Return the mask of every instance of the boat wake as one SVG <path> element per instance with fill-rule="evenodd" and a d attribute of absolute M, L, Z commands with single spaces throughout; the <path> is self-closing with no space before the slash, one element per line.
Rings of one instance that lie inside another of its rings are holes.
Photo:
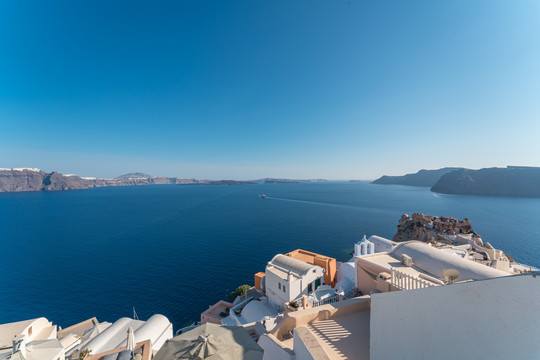
<path fill-rule="evenodd" d="M 276 200 L 290 202 L 308 204 L 315 205 L 332 207 L 341 208 L 347 208 L 363 210 L 368 210 L 372 212 L 386 212 L 385 210 L 372 208 L 363 206 L 359 206 L 343 204 L 329 203 L 313 201 L 305 200 L 292 199 L 266 196 L 266 199 L 272 200 Z"/>

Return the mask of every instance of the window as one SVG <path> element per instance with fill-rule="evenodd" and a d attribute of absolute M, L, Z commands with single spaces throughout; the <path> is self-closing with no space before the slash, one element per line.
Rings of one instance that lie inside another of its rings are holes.
<path fill-rule="evenodd" d="M 281 283 L 278 283 L 278 289 L 282 290 L 281 289 Z"/>
<path fill-rule="evenodd" d="M 316 289 L 321 285 L 321 281 L 320 279 L 316 279 L 315 282 L 315 289 Z"/>
<path fill-rule="evenodd" d="M 283 287 L 283 292 L 285 293 L 286 292 L 285 288 L 285 284 Z"/>
<path fill-rule="evenodd" d="M 311 293 L 313 291 L 313 287 L 312 283 L 309 283 L 308 286 L 308 293 Z"/>

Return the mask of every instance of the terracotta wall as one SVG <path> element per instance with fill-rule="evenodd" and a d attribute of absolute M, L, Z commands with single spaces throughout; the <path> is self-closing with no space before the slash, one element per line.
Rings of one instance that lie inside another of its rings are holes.
<path fill-rule="evenodd" d="M 261 284 L 262 280 L 265 276 L 265 273 L 263 272 L 259 272 L 254 275 L 254 286 L 256 290 L 262 290 Z"/>
<path fill-rule="evenodd" d="M 293 251 L 286 254 L 287 256 L 319 266 L 325 269 L 325 273 L 324 280 L 327 285 L 334 287 L 337 281 L 337 263 L 336 259 L 315 253 L 300 249 L 298 249 Z"/>

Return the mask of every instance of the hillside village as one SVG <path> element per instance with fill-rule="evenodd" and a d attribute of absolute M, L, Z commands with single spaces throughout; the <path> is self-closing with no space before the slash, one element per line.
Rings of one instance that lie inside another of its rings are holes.
<path fill-rule="evenodd" d="M 294 360 L 315 359 L 387 359 L 407 357 L 416 359 L 505 358 L 519 354 L 529 358 L 537 352 L 535 328 L 540 326 L 540 306 L 536 300 L 540 295 L 537 269 L 518 263 L 483 240 L 472 228 L 470 221 L 415 213 L 411 216 L 404 214 L 399 220 L 397 232 L 392 240 L 373 235 L 355 242 L 353 256 L 346 262 L 307 250 L 300 249 L 273 256 L 260 271 L 253 275 L 253 284 L 231 302 L 222 299 L 203 311 L 199 321 L 173 333 L 173 326 L 165 316 L 156 314 L 146 320 L 122 318 L 112 322 L 99 322 L 95 317 L 62 329 L 45 318 L 41 318 L 0 325 L 0 360 L 66 360 L 119 360 L 123 359 L 158 360 L 186 358 L 195 359 L 213 358 L 212 354 L 234 359 Z M 489 347 L 478 345 L 490 343 Z"/>

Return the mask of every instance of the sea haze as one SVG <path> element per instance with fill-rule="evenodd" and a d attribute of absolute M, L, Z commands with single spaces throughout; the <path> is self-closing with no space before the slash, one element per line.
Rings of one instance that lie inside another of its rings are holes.
<path fill-rule="evenodd" d="M 496 247 L 508 253 L 519 262 L 540 267 L 540 199 L 502 198 L 433 194 L 428 188 L 343 182 L 322 183 L 264 184 L 237 186 L 195 186 L 161 185 L 130 187 L 110 187 L 79 191 L 12 193 L 0 194 L 0 255 L 0 324 L 43 316 L 64 327 L 94 316 L 100 321 L 113 321 L 123 316 L 131 317 L 133 306 L 142 320 L 156 313 L 164 314 L 172 321 L 176 329 L 191 321 L 199 320 L 201 312 L 241 284 L 253 284 L 253 274 L 264 269 L 266 264 L 274 255 L 300 248 L 314 251 L 346 261 L 353 246 L 365 234 L 393 238 L 400 214 L 417 212 L 471 219 L 475 231 Z M 265 200 L 258 197 L 262 192 L 268 196 Z"/>

